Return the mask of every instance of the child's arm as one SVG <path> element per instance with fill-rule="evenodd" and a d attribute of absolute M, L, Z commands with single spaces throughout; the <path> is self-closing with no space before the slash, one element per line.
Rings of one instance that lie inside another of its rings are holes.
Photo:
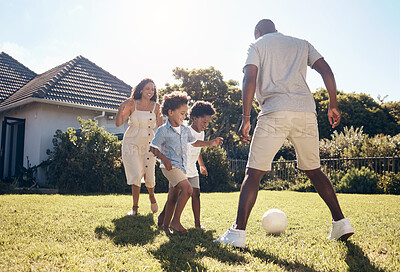
<path fill-rule="evenodd" d="M 221 145 L 223 142 L 223 138 L 219 137 L 216 138 L 210 141 L 204 141 L 198 140 L 192 143 L 192 146 L 197 147 L 212 146 Z"/>
<path fill-rule="evenodd" d="M 162 153 L 156 148 L 152 146 L 150 146 L 150 151 L 157 157 L 162 161 L 166 169 L 169 171 L 172 169 L 172 164 L 170 160 Z"/>
<path fill-rule="evenodd" d="M 200 173 L 203 175 L 208 176 L 208 172 L 206 167 L 205 166 L 204 161 L 203 161 L 201 153 L 200 153 L 197 161 L 198 161 L 200 168 Z"/>

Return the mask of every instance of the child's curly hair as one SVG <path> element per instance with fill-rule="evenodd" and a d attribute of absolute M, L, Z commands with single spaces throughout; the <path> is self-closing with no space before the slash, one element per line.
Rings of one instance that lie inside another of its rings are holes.
<path fill-rule="evenodd" d="M 213 106 L 210 102 L 204 101 L 198 101 L 194 103 L 190 110 L 189 115 L 191 120 L 193 120 L 194 117 L 198 117 L 196 118 L 202 117 L 206 115 L 210 115 L 211 116 L 215 114 L 215 110 Z"/>
<path fill-rule="evenodd" d="M 183 104 L 188 104 L 189 100 L 190 100 L 190 96 L 188 96 L 186 92 L 174 91 L 174 92 L 164 95 L 161 107 L 162 113 L 164 116 L 168 116 L 168 111 L 170 110 L 174 110 L 178 108 Z"/>

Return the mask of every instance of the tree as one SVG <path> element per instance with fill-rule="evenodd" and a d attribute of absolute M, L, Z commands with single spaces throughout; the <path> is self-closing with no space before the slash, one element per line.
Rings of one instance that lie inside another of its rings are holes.
<path fill-rule="evenodd" d="M 345 127 L 363 127 L 364 134 L 365 133 L 372 136 L 379 134 L 394 135 L 400 133 L 400 125 L 394 115 L 390 113 L 389 107 L 385 107 L 366 94 L 360 93 L 362 94 L 339 92 L 337 95 L 339 108 L 342 116 L 341 123 L 337 128 L 340 132 Z M 313 94 L 316 104 L 317 109 L 320 138 L 329 138 L 333 131 L 330 125 L 327 117 L 327 113 L 329 101 L 327 91 L 322 88 Z"/>
<path fill-rule="evenodd" d="M 400 101 L 394 101 L 386 102 L 386 103 L 381 100 L 381 105 L 383 109 L 387 110 L 392 117 L 396 119 L 397 124 L 400 124 Z"/>

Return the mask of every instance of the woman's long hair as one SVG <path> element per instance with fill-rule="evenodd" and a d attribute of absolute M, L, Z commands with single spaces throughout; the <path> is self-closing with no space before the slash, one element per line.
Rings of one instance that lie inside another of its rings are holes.
<path fill-rule="evenodd" d="M 153 83 L 154 85 L 154 94 L 151 98 L 150 100 L 153 101 L 157 102 L 157 91 L 156 86 L 153 80 L 148 78 L 144 79 L 137 85 L 137 86 L 133 88 L 131 95 L 132 98 L 136 100 L 137 100 L 141 99 L 142 95 L 141 92 L 145 86 L 145 85 L 149 83 Z"/>

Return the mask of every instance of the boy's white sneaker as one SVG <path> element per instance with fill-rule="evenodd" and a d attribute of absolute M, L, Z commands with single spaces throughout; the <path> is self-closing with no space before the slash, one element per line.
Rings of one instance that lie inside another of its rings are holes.
<path fill-rule="evenodd" d="M 226 231 L 221 237 L 213 241 L 215 242 L 232 245 L 233 246 L 243 248 L 245 247 L 246 231 L 244 230 L 235 229 L 234 225 Z"/>
<path fill-rule="evenodd" d="M 336 221 L 332 220 L 332 229 L 329 237 L 326 237 L 330 240 L 337 240 L 346 241 L 350 236 L 354 234 L 354 230 L 352 227 L 348 218 L 343 218 L 343 219 Z"/>

